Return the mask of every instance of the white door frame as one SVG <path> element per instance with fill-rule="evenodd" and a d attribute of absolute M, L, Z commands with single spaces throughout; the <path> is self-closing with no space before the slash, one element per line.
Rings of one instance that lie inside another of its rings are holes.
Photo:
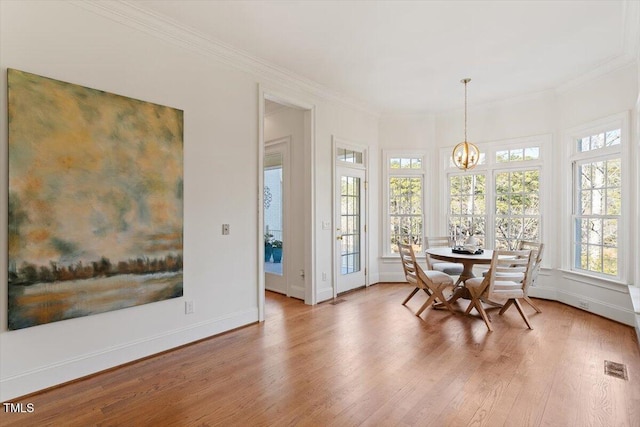
<path fill-rule="evenodd" d="M 361 246 L 363 261 L 361 266 L 365 272 L 365 285 L 367 288 L 370 284 L 369 273 L 369 249 L 370 239 L 368 238 L 369 202 L 368 192 L 369 170 L 369 160 L 368 149 L 366 145 L 356 143 L 334 136 L 332 138 L 332 218 L 334 223 L 337 218 L 339 207 L 336 202 L 337 175 L 339 167 L 343 167 L 364 170 L 365 180 L 363 184 L 364 190 L 364 203 L 365 211 L 361 218 L 364 230 L 363 237 L 364 241 Z M 337 284 L 340 273 L 340 263 L 337 261 L 338 257 L 336 242 L 338 238 L 337 230 L 338 226 L 335 222 L 332 228 L 332 261 L 333 265 L 332 272 L 333 297 L 336 298 L 338 294 Z M 363 165 L 356 165 L 344 162 L 338 164 L 337 153 L 337 148 L 343 148 L 352 150 L 362 152 L 363 156 Z"/>
<path fill-rule="evenodd" d="M 299 100 L 266 87 L 258 83 L 258 166 L 257 170 L 258 180 L 257 192 L 258 196 L 257 205 L 257 229 L 256 238 L 258 251 L 256 260 L 257 264 L 258 320 L 261 322 L 265 320 L 265 288 L 264 265 L 264 199 L 263 195 L 264 183 L 263 173 L 265 148 L 264 133 L 265 101 L 269 100 L 285 105 L 305 110 L 305 140 L 304 149 L 305 175 L 304 184 L 306 189 L 305 194 L 304 224 L 305 232 L 305 304 L 313 305 L 317 303 L 315 274 L 316 268 L 316 255 L 315 244 L 316 240 L 315 219 L 316 202 L 315 189 L 315 105 L 307 102 Z"/>

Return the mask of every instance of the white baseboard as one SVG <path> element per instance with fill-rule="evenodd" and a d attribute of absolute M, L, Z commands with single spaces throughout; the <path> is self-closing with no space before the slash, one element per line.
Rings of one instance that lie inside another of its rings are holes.
<path fill-rule="evenodd" d="M 305 296 L 305 288 L 302 286 L 292 286 L 290 290 L 291 291 L 290 296 L 291 297 L 303 300 L 304 302 Z"/>
<path fill-rule="evenodd" d="M 557 289 L 543 286 L 530 286 L 529 289 L 529 296 L 535 298 L 539 298 L 551 300 L 557 300 Z"/>
<path fill-rule="evenodd" d="M 210 320 L 136 341 L 112 347 L 96 353 L 87 354 L 52 364 L 48 366 L 5 378 L 0 381 L 0 401 L 5 401 L 58 385 L 165 351 L 236 328 L 250 324 L 258 321 L 258 310 L 256 308 L 235 313 L 219 318 Z"/>
<path fill-rule="evenodd" d="M 369 276 L 368 281 L 368 285 L 372 285 L 380 282 L 380 275 L 377 273 Z"/>
<path fill-rule="evenodd" d="M 327 288 L 319 289 L 317 293 L 317 300 L 316 302 L 318 303 L 329 300 L 333 298 L 333 288 L 329 287 Z"/>
<path fill-rule="evenodd" d="M 395 282 L 406 282 L 406 279 L 403 273 L 393 273 L 389 272 L 385 273 L 386 272 L 380 272 L 378 278 L 379 276 L 379 282 L 388 282 L 392 283 Z"/>
<path fill-rule="evenodd" d="M 619 306 L 606 303 L 602 301 L 582 295 L 568 292 L 561 290 L 557 290 L 557 296 L 556 300 L 566 304 L 601 316 L 631 326 L 635 326 L 634 312 Z M 588 306 L 586 307 L 582 306 L 585 302 Z"/>
<path fill-rule="evenodd" d="M 629 285 L 628 287 L 631 300 L 634 310 L 635 324 L 634 324 L 637 336 L 638 343 L 640 346 L 640 288 L 633 285 Z"/>
<path fill-rule="evenodd" d="M 635 314 L 635 327 L 637 338 L 638 344 L 640 347 L 640 314 L 636 313 Z"/>

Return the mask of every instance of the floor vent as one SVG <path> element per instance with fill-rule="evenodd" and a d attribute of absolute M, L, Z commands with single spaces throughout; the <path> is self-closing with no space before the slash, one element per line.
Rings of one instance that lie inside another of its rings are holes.
<path fill-rule="evenodd" d="M 604 371 L 606 375 L 612 376 L 624 380 L 628 380 L 626 365 L 619 363 L 605 360 L 604 365 Z"/>
<path fill-rule="evenodd" d="M 335 299 L 329 304 L 334 305 L 336 305 L 346 301 L 345 299 Z"/>

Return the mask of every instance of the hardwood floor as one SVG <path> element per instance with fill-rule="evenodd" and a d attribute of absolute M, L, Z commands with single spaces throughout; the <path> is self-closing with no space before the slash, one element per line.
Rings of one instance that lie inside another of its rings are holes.
<path fill-rule="evenodd" d="M 351 426 L 640 426 L 640 354 L 634 329 L 556 302 L 536 300 L 544 312 L 536 315 L 530 307 L 525 307 L 534 329 L 529 331 L 515 309 L 500 317 L 496 310 L 489 310 L 496 332 L 489 333 L 481 318 L 452 314 L 448 311 L 427 309 L 419 318 L 414 315 L 426 296 L 416 295 L 404 308 L 401 304 L 411 288 L 403 284 L 380 284 L 342 296 L 339 304 L 324 303 L 314 307 L 268 292 L 265 324 L 256 324 L 19 400 L 35 404 L 35 413 L 0 413 L 1 426 L 231 426 Z M 604 375 L 605 359 L 627 365 L 628 381 Z"/>

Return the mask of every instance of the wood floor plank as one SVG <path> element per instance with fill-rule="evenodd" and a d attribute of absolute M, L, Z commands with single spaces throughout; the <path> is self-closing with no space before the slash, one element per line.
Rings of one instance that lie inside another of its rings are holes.
<path fill-rule="evenodd" d="M 498 310 L 488 310 L 496 332 L 489 333 L 480 317 L 428 309 L 418 318 L 414 313 L 427 297 L 417 294 L 405 307 L 400 304 L 411 290 L 407 284 L 380 284 L 341 296 L 344 302 L 336 305 L 325 303 L 312 307 L 277 294 L 267 293 L 266 322 L 255 324 L 14 401 L 35 404 L 34 414 L 0 413 L 0 426 L 113 426 L 117 425 L 164 426 L 481 426 L 621 426 L 640 427 L 640 353 L 634 329 L 556 302 L 536 300 L 544 312 L 538 315 L 525 306 L 534 329 L 529 331 L 515 309 L 498 316 Z M 604 375 L 604 359 L 627 364 L 629 381 Z M 460 301 L 456 309 L 464 311 L 467 301 Z"/>

